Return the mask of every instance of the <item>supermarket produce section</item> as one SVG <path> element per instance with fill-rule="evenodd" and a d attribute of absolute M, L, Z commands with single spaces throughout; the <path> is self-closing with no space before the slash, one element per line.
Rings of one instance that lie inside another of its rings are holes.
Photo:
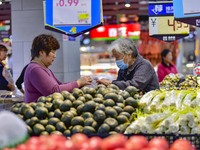
<path fill-rule="evenodd" d="M 33 139 L 44 146 L 49 147 L 43 142 L 45 136 L 47 141 L 57 138 L 66 143 L 73 142 L 73 136 L 78 134 L 80 137 L 84 136 L 89 144 L 91 139 L 98 138 L 98 142 L 106 142 L 110 143 L 114 140 L 114 148 L 107 146 L 109 145 L 99 148 L 99 150 L 110 150 L 120 148 L 124 150 L 135 150 L 136 145 L 131 144 L 132 139 L 137 138 L 141 138 L 146 139 L 146 146 L 142 147 L 142 141 L 138 150 L 147 147 L 150 149 L 149 145 L 153 139 L 165 140 L 166 145 L 169 145 L 164 149 L 177 150 L 172 146 L 179 142 L 188 143 L 189 147 L 188 150 L 200 149 L 199 141 L 200 127 L 200 113 L 199 109 L 200 105 L 200 94 L 197 76 L 187 75 L 183 81 L 181 75 L 169 75 L 160 83 L 161 86 L 160 90 L 155 90 L 145 93 L 142 92 L 133 86 L 129 86 L 124 90 L 120 90 L 116 85 L 112 84 L 107 86 L 100 84 L 96 86 L 96 88 L 89 87 L 75 88 L 71 94 L 67 91 L 57 92 L 47 96 L 41 96 L 36 103 L 16 103 L 9 109 L 25 122 L 30 137 L 26 143 L 22 146 L 27 147 Z M 121 137 L 124 141 L 122 145 L 117 145 L 116 140 Z M 20 148 L 22 145 L 15 145 L 16 149 Z M 63 144 L 55 143 L 58 147 Z M 63 145 L 67 146 L 63 149 L 67 150 L 68 144 Z M 74 148 L 74 150 L 83 149 L 85 148 Z M 132 149 L 128 146 L 132 145 Z"/>

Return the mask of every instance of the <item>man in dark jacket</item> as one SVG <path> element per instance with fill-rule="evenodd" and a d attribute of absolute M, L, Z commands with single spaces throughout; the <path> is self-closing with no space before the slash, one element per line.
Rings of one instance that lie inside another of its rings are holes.
<path fill-rule="evenodd" d="M 113 84 L 117 85 L 120 89 L 124 90 L 127 86 L 134 86 L 140 90 L 144 92 L 147 92 L 151 90 L 159 89 L 159 84 L 157 76 L 155 71 L 151 63 L 140 55 L 139 54 L 135 44 L 131 39 L 125 38 L 120 38 L 115 41 L 109 46 L 109 49 L 112 53 L 113 57 L 117 58 L 116 59 L 116 63 L 119 68 L 118 76 L 116 80 L 112 81 L 105 79 L 98 80 L 98 82 L 107 85 L 112 83 Z"/>

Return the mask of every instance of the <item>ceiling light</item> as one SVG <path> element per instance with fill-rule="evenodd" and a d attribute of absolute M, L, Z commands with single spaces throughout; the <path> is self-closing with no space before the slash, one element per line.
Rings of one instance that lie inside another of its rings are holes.
<path fill-rule="evenodd" d="M 125 3 L 125 7 L 130 7 L 131 5 L 130 4 L 130 0 L 126 0 Z"/>
<path fill-rule="evenodd" d="M 0 1 L 0 6 L 2 3 L 2 1 Z"/>
<path fill-rule="evenodd" d="M 148 0 L 140 0 L 139 3 L 139 4 L 143 5 L 148 4 Z"/>
<path fill-rule="evenodd" d="M 125 7 L 130 7 L 131 5 L 127 3 L 126 2 Z"/>

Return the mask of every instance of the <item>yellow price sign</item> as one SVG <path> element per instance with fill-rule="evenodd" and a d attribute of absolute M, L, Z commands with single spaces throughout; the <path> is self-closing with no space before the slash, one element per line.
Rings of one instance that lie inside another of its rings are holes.
<path fill-rule="evenodd" d="M 174 20 L 174 17 L 172 16 L 160 17 L 160 16 L 158 17 L 149 17 L 149 23 L 150 31 L 150 35 L 163 35 L 172 34 L 170 35 L 177 34 L 189 34 L 189 25 L 181 22 L 179 21 Z"/>
<path fill-rule="evenodd" d="M 78 14 L 78 19 L 81 20 L 89 19 L 89 14 L 85 13 L 86 14 Z"/>

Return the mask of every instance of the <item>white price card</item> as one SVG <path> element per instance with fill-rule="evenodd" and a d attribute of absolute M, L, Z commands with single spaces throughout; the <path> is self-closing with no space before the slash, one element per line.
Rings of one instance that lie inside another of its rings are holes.
<path fill-rule="evenodd" d="M 56 26 L 77 25 L 91 25 L 91 8 L 91 0 L 53 0 L 53 25 Z"/>

